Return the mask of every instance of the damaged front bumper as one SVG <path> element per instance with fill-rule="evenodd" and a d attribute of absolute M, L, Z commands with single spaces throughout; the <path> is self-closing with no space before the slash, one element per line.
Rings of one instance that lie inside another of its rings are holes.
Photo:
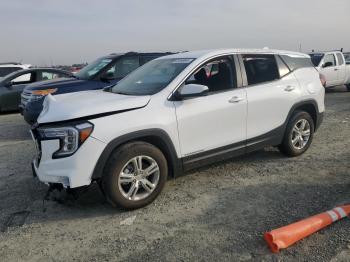
<path fill-rule="evenodd" d="M 32 162 L 32 167 L 33 175 L 38 178 L 42 182 L 48 184 L 60 184 L 66 188 L 73 188 L 85 186 L 91 184 L 91 177 L 96 164 L 100 156 L 106 145 L 102 142 L 90 136 L 84 143 L 73 155 L 66 157 L 55 159 L 51 156 L 59 149 L 60 145 L 58 139 L 38 141 L 32 131 L 31 133 L 38 152 L 36 157 Z"/>

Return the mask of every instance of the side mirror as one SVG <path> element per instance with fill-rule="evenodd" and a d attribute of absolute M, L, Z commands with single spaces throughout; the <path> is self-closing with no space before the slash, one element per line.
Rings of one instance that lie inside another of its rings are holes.
<path fill-rule="evenodd" d="M 176 96 L 179 100 L 187 98 L 202 96 L 204 96 L 209 92 L 209 88 L 207 86 L 198 84 L 186 84 L 188 85 L 183 85 L 177 92 Z"/>
<path fill-rule="evenodd" d="M 323 68 L 329 67 L 333 66 L 333 63 L 331 62 L 325 62 L 327 63 L 323 64 Z"/>
<path fill-rule="evenodd" d="M 10 81 L 10 82 L 5 83 L 4 86 L 8 88 L 12 87 L 13 83 L 13 82 Z"/>

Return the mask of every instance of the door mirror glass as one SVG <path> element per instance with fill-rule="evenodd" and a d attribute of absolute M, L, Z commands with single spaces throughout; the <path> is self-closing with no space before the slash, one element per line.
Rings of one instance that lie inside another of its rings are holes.
<path fill-rule="evenodd" d="M 323 68 L 329 67 L 333 66 L 332 62 L 327 62 L 323 64 Z"/>
<path fill-rule="evenodd" d="M 182 86 L 178 92 L 179 99 L 180 98 L 186 98 L 202 96 L 206 95 L 209 91 L 209 89 L 207 86 L 198 84 L 189 84 Z"/>

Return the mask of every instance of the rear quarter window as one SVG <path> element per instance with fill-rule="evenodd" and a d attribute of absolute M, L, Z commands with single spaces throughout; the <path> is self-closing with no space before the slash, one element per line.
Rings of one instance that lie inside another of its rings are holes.
<path fill-rule="evenodd" d="M 280 55 L 280 56 L 282 59 L 284 61 L 291 71 L 293 71 L 300 68 L 310 67 L 314 67 L 314 66 L 310 58 L 306 57 L 300 57 L 285 55 Z"/>

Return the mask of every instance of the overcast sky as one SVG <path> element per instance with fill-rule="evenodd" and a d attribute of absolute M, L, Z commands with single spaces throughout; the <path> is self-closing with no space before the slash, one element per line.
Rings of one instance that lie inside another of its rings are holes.
<path fill-rule="evenodd" d="M 99 56 L 113 52 L 136 51 L 172 51 L 237 47 L 266 47 L 290 50 L 298 50 L 301 43 L 304 53 L 313 49 L 338 49 L 342 47 L 350 51 L 350 0 L 151 0 L 102 0 L 98 1 L 78 0 L 0 0 L 0 22 L 1 26 L 0 49 L 0 61 L 20 61 L 37 65 L 66 64 L 89 62 Z"/>

